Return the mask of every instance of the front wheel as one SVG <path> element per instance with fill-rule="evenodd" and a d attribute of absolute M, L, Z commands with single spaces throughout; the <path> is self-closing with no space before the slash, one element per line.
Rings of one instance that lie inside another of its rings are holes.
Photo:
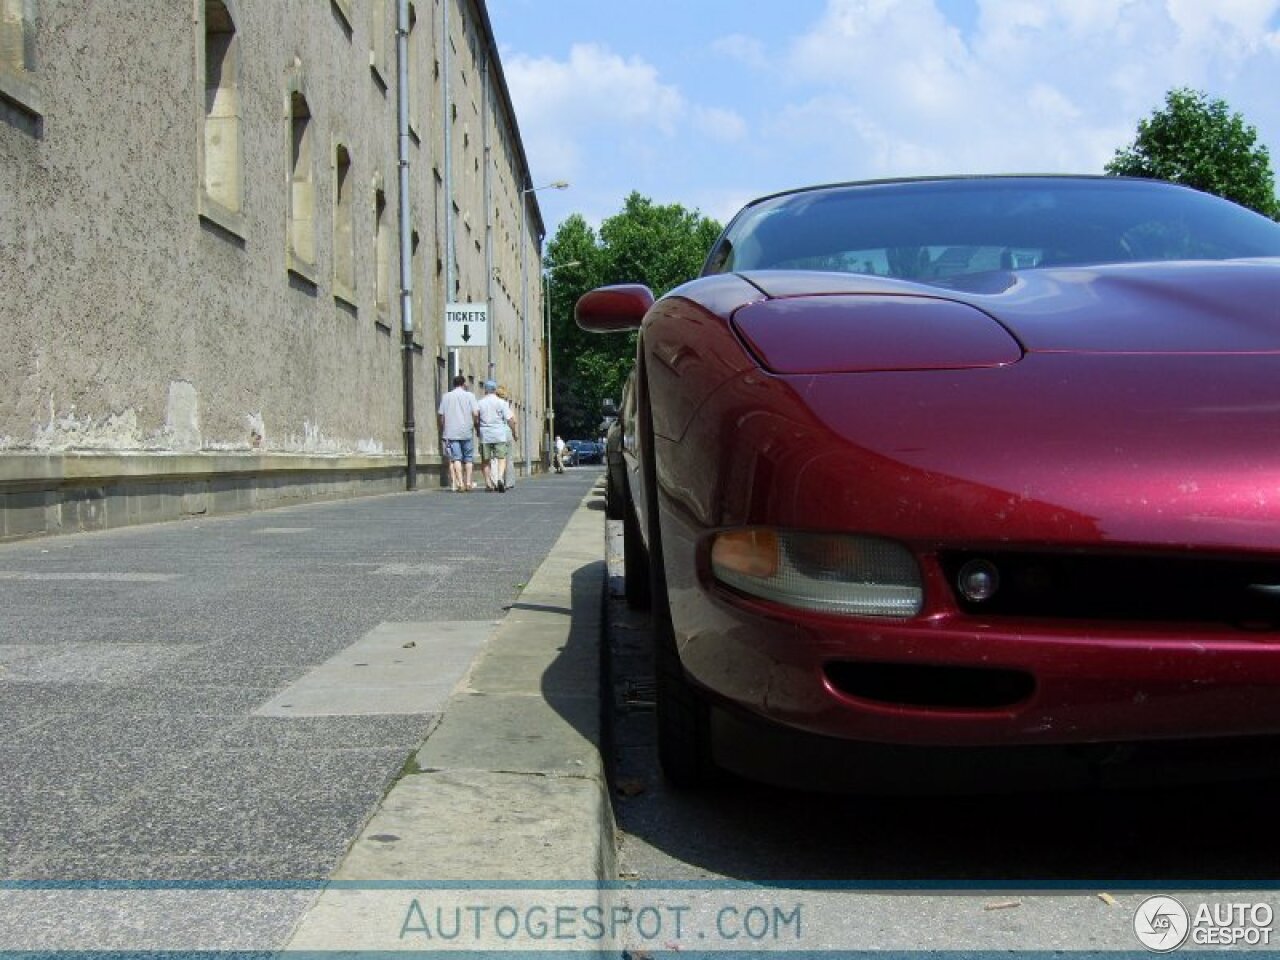
<path fill-rule="evenodd" d="M 677 788 L 694 789 L 710 786 L 719 779 L 712 753 L 710 707 L 685 676 L 677 653 L 658 638 L 655 651 L 658 759 L 665 779 Z"/>
<path fill-rule="evenodd" d="M 650 556 L 641 537 L 639 523 L 634 503 L 629 493 L 623 493 L 624 545 L 624 582 L 626 603 L 629 608 L 639 610 L 649 609 L 651 603 L 651 585 Z"/>
<path fill-rule="evenodd" d="M 674 787 L 692 790 L 712 785 L 720 779 L 712 749 L 710 706 L 702 694 L 687 678 L 678 653 L 667 585 L 657 501 L 656 469 L 652 461 L 653 438 L 650 426 L 646 422 L 649 458 L 645 463 L 648 504 L 648 593 L 653 638 L 658 758 L 665 779 Z M 629 512 L 633 523 L 637 522 L 633 505 Z"/>
<path fill-rule="evenodd" d="M 623 491 L 626 484 L 625 478 L 620 476 L 621 470 L 611 466 L 606 468 L 606 493 L 605 497 L 606 517 L 611 520 L 625 520 L 625 495 Z"/>

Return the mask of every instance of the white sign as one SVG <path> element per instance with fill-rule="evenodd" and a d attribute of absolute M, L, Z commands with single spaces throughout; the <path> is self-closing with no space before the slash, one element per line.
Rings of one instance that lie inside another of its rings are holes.
<path fill-rule="evenodd" d="M 445 322 L 446 347 L 465 347 L 488 346 L 488 304 L 450 303 L 446 305 Z"/>

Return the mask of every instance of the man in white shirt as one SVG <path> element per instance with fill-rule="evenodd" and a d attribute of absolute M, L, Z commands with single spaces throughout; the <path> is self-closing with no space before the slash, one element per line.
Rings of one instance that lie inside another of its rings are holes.
<path fill-rule="evenodd" d="M 516 438 L 514 416 L 506 400 L 497 395 L 497 382 L 488 379 L 484 385 L 485 395 L 478 405 L 477 425 L 479 429 L 484 473 L 487 489 L 503 492 L 507 489 L 505 481 L 506 464 L 509 453 L 508 435 L 513 442 Z"/>
<path fill-rule="evenodd" d="M 449 458 L 449 467 L 452 489 L 456 492 L 466 492 L 476 488 L 473 481 L 474 433 L 478 418 L 478 404 L 476 398 L 466 387 L 466 376 L 459 375 L 454 378 L 454 388 L 443 397 L 438 409 L 438 420 L 442 443 Z"/>

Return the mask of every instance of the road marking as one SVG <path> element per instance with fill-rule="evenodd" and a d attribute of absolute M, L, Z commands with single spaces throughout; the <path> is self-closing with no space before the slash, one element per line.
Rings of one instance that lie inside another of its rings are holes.
<path fill-rule="evenodd" d="M 449 575 L 454 569 L 454 565 L 436 563 L 414 564 L 397 562 L 382 564 L 369 571 L 370 575 L 407 576 L 440 577 Z"/>
<path fill-rule="evenodd" d="M 497 628 L 496 620 L 382 623 L 354 643 L 315 668 L 255 710 L 257 716 L 296 717 L 427 714 L 440 712 L 451 692 L 467 672 L 476 653 Z"/>
<path fill-rule="evenodd" d="M 184 644 L 71 642 L 50 644 L 0 644 L 0 684 L 12 682 L 66 684 L 118 684 L 135 682 L 177 662 L 191 653 L 193 647 Z"/>
<path fill-rule="evenodd" d="M 178 579 L 181 574 L 171 574 L 128 572 L 109 573 L 99 572 L 45 572 L 23 571 L 0 571 L 0 580 L 35 581 L 91 581 L 114 582 L 164 582 Z"/>

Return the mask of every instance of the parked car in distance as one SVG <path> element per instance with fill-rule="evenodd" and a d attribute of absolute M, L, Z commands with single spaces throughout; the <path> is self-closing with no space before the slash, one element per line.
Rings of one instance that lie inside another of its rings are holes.
<path fill-rule="evenodd" d="M 608 429 L 606 435 L 604 457 L 606 469 L 606 515 L 610 520 L 624 520 L 624 492 L 627 483 L 625 475 L 626 466 L 622 449 L 624 434 L 620 416 L 630 402 L 634 375 L 634 370 L 627 378 L 624 384 L 621 403 L 617 405 L 609 404 Z"/>
<path fill-rule="evenodd" d="M 782 783 L 874 790 L 918 789 L 933 775 L 942 789 L 986 789 L 997 769 L 1029 782 L 1121 780 L 1187 751 L 1220 768 L 1227 752 L 1280 732 L 1280 224 L 1219 198 L 1163 182 L 1108 177 L 1001 176 L 918 179 L 815 187 L 762 198 L 743 208 L 714 245 L 700 277 L 658 299 L 638 284 L 600 288 L 579 299 L 576 322 L 589 331 L 639 330 L 632 402 L 621 411 L 627 579 L 649 584 L 628 600 L 651 606 L 656 649 L 659 756 L 667 778 L 680 785 L 704 784 L 721 767 Z"/>
<path fill-rule="evenodd" d="M 599 443 L 589 440 L 570 440 L 566 442 L 573 455 L 573 465 L 593 464 L 597 465 L 603 463 L 603 449 Z"/>

